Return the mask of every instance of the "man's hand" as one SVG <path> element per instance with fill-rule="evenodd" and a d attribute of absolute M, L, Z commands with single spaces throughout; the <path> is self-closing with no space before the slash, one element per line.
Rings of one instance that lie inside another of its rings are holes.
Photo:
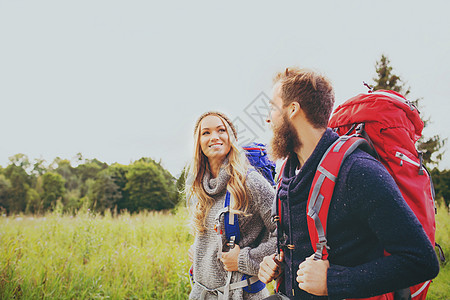
<path fill-rule="evenodd" d="M 227 271 L 238 271 L 238 257 L 240 252 L 240 248 L 238 244 L 237 244 L 228 252 L 224 252 L 223 251 L 221 260 L 224 265 L 224 269 Z"/>
<path fill-rule="evenodd" d="M 282 272 L 281 263 L 284 259 L 284 253 L 282 252 L 281 251 L 280 256 L 279 260 L 276 256 L 276 254 L 272 254 L 271 256 L 266 256 L 260 264 L 260 268 L 259 270 L 258 277 L 262 282 L 267 284 L 278 277 Z"/>
<path fill-rule="evenodd" d="M 329 267 L 329 260 L 313 260 L 314 255 L 312 255 L 299 265 L 299 269 L 296 274 L 298 275 L 296 279 L 299 284 L 299 288 L 311 294 L 319 296 L 324 296 L 328 295 L 327 286 L 327 270 Z"/>

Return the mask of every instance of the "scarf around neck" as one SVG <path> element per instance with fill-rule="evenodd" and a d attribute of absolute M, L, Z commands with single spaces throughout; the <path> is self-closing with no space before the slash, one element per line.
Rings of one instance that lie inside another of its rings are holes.
<path fill-rule="evenodd" d="M 218 175 L 216 178 L 212 178 L 210 171 L 206 171 L 203 177 L 203 186 L 206 192 L 209 196 L 214 196 L 220 194 L 226 190 L 228 182 L 231 176 L 230 175 L 227 169 L 228 169 L 228 158 L 226 158 L 223 162 L 221 167 L 220 168 Z"/>

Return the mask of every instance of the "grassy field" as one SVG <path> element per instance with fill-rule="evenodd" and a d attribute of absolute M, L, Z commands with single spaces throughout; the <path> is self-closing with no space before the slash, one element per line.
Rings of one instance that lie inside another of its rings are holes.
<path fill-rule="evenodd" d="M 450 299 L 450 262 L 449 264 L 450 256 L 450 214 L 445 206 L 438 207 L 438 213 L 436 216 L 436 242 L 440 244 L 446 256 L 447 261 L 443 264 L 441 264 L 441 269 L 439 274 L 436 279 L 434 279 L 430 287 L 429 291 L 427 295 L 427 299 L 441 299 L 446 300 Z"/>
<path fill-rule="evenodd" d="M 190 289 L 189 279 L 186 275 L 188 266 L 187 250 L 192 241 L 187 229 L 183 214 L 175 216 L 152 213 L 141 214 L 133 216 L 123 215 L 114 218 L 110 216 L 100 217 L 85 213 L 72 218 L 68 216 L 48 215 L 42 218 L 21 217 L 17 218 L 0 218 L 0 299 L 119 299 L 186 299 Z"/>
<path fill-rule="evenodd" d="M 186 212 L 182 211 L 175 215 L 152 213 L 143 213 L 132 216 L 126 214 L 115 217 L 108 215 L 102 217 L 93 215 L 88 212 L 79 214 L 75 217 L 52 214 L 38 218 L 25 216 L 15 217 L 0 217 L 0 299 L 186 299 L 191 287 L 187 275 L 188 266 L 187 251 L 193 239 L 188 233 Z M 443 265 L 439 275 L 433 282 L 430 289 L 428 299 L 450 299 L 450 267 Z M 450 257 L 450 218 L 445 208 L 440 207 L 437 219 L 438 225 L 437 240 L 443 247 L 446 254 Z"/>

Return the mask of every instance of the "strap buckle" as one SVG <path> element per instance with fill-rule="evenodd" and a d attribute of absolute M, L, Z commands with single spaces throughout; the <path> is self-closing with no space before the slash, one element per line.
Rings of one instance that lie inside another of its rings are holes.
<path fill-rule="evenodd" d="M 323 249 L 325 248 L 329 250 L 330 248 L 327 244 L 327 240 L 325 239 L 321 241 L 320 240 L 317 244 L 316 242 L 316 247 L 317 249 L 314 255 L 314 260 L 321 260 L 323 256 Z"/>
<path fill-rule="evenodd" d="M 249 287 L 251 287 L 251 283 L 250 279 L 253 277 L 250 276 L 246 278 L 248 288 Z"/>
<path fill-rule="evenodd" d="M 235 246 L 235 236 L 231 236 L 230 238 L 229 245 L 230 249 L 233 249 Z"/>
<path fill-rule="evenodd" d="M 355 131 L 357 135 L 363 136 L 362 135 L 364 131 L 365 125 L 365 123 L 359 123 L 356 127 Z"/>

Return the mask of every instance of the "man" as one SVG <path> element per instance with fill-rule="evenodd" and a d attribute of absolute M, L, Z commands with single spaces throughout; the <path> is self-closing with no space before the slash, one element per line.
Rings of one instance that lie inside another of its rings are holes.
<path fill-rule="evenodd" d="M 327 233 L 329 260 L 312 260 L 313 252 L 307 226 L 306 205 L 313 178 L 320 160 L 327 149 L 339 137 L 327 125 L 334 103 L 334 93 L 330 82 L 324 77 L 312 71 L 300 69 L 288 69 L 275 77 L 269 120 L 274 134 L 271 144 L 273 159 L 287 159 L 277 196 L 282 203 L 281 231 L 285 233 L 285 245 L 280 258 L 274 254 L 264 258 L 258 275 L 261 281 L 268 283 L 280 276 L 284 279 L 280 289 L 291 299 L 314 299 L 320 296 L 339 299 L 348 298 L 365 298 L 405 288 L 435 277 L 439 271 L 439 265 L 433 248 L 420 224 L 402 197 L 394 181 L 382 164 L 362 150 L 355 150 L 343 163 L 335 187 L 328 214 Z M 385 249 L 391 256 L 384 256 Z"/>

